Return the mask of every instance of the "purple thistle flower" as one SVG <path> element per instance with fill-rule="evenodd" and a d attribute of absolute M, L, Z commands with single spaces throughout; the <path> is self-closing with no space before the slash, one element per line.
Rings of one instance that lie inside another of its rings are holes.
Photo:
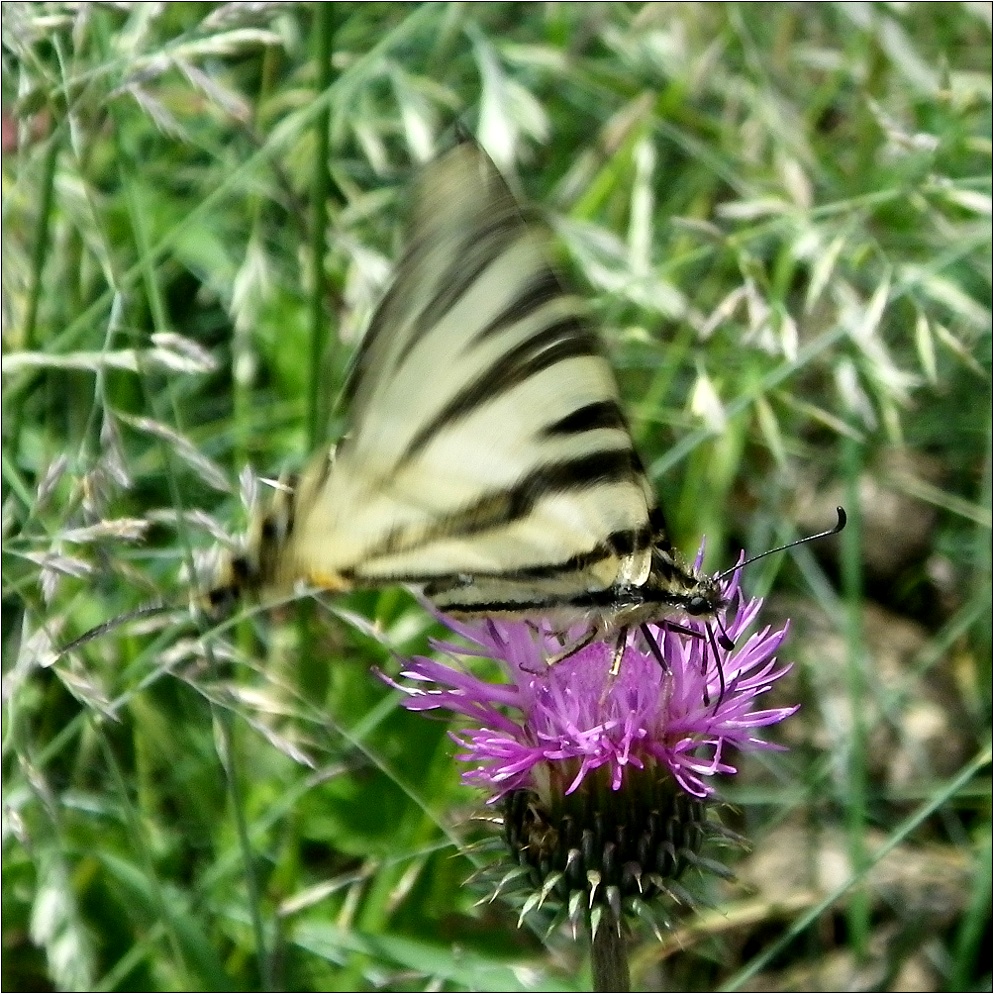
<path fill-rule="evenodd" d="M 698 633 L 698 637 L 660 625 L 648 625 L 667 665 L 661 668 L 638 630 L 629 635 L 618 675 L 608 675 L 615 648 L 613 642 L 594 642 L 550 666 L 549 660 L 563 651 L 562 640 L 551 624 L 490 620 L 465 624 L 443 617 L 444 623 L 469 643 L 469 648 L 446 641 L 433 644 L 457 666 L 418 656 L 402 672 L 405 706 L 412 710 L 447 709 L 470 719 L 470 727 L 452 736 L 461 749 L 456 758 L 470 765 L 463 781 L 486 790 L 504 812 L 506 841 L 535 889 L 522 914 L 555 893 L 574 924 L 586 915 L 596 931 L 596 909 L 606 903 L 619 929 L 622 906 L 643 914 L 646 899 L 663 892 L 673 896 L 675 880 L 688 864 L 705 864 L 696 856 L 710 828 L 703 802 L 715 793 L 714 775 L 736 773 L 730 752 L 779 748 L 758 738 L 757 731 L 794 713 L 797 707 L 761 709 L 755 703 L 791 667 L 778 665 L 775 656 L 788 631 L 766 628 L 745 637 L 761 607 L 761 600 L 742 601 L 737 573 L 722 590 L 730 605 L 722 627 L 736 647 L 727 650 L 708 638 L 704 622 L 691 619 L 680 625 Z M 464 670 L 459 661 L 476 656 L 497 660 L 507 669 L 511 683 L 490 683 Z M 578 628 L 568 633 L 566 645 L 584 635 Z"/>
<path fill-rule="evenodd" d="M 697 639 L 656 624 L 649 626 L 670 669 L 664 673 L 636 631 L 630 635 L 618 676 L 607 679 L 614 645 L 597 641 L 550 667 L 548 660 L 563 648 L 549 625 L 544 632 L 525 622 L 488 620 L 482 623 L 462 623 L 443 617 L 442 621 L 472 644 L 472 648 L 436 641 L 435 648 L 452 658 L 480 656 L 503 662 L 514 684 L 490 683 L 439 661 L 417 656 L 401 675 L 413 683 L 398 686 L 408 695 L 404 705 L 411 710 L 448 709 L 482 726 L 453 736 L 462 749 L 457 758 L 474 766 L 463 775 L 467 783 L 489 790 L 494 801 L 511 791 L 554 781 L 570 794 L 592 770 L 607 766 L 611 789 L 620 790 L 626 770 L 654 764 L 666 767 L 680 787 L 694 797 L 705 798 L 716 790 L 708 778 L 737 772 L 726 756 L 731 749 L 754 750 L 778 748 L 756 737 L 755 731 L 790 716 L 797 708 L 754 710 L 755 700 L 791 667 L 778 667 L 774 655 L 786 636 L 787 626 L 775 632 L 768 627 L 739 642 L 762 608 L 759 598 L 741 606 L 736 577 L 727 593 L 740 607 L 724 628 L 737 648 L 716 650 L 727 688 L 719 701 L 717 662 L 699 621 L 686 623 L 702 633 Z"/>

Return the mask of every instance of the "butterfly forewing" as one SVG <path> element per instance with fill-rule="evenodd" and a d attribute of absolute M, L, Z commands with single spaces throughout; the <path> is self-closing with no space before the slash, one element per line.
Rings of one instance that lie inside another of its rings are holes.
<path fill-rule="evenodd" d="M 300 577 L 330 587 L 422 582 L 441 606 L 454 605 L 481 612 L 496 604 L 531 606 L 647 581 L 651 565 L 651 544 L 665 538 L 651 492 L 621 413 L 614 377 L 577 298 L 564 289 L 551 264 L 546 229 L 523 211 L 489 158 L 474 144 L 465 141 L 426 168 L 416 188 L 412 222 L 403 259 L 359 349 L 347 390 L 350 424 L 332 460 L 321 458 L 300 486 L 292 531 L 278 570 L 284 582 Z"/>

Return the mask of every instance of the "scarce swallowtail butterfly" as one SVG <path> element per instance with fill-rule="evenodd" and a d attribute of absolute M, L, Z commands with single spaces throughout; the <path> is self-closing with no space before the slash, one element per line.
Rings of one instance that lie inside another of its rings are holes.
<path fill-rule="evenodd" d="M 691 618 L 713 621 L 724 606 L 721 579 L 693 570 L 675 550 L 623 416 L 613 373 L 578 297 L 565 287 L 552 266 L 546 227 L 517 201 L 486 152 L 465 139 L 424 168 L 416 184 L 406 250 L 358 349 L 344 395 L 348 404 L 348 430 L 333 452 L 320 452 L 293 487 L 277 494 L 272 508 L 254 524 L 245 553 L 230 558 L 207 599 L 218 607 L 248 589 L 261 593 L 288 593 L 299 580 L 328 591 L 402 584 L 418 585 L 441 611 L 457 616 L 514 615 L 588 624 L 586 642 L 612 633 L 621 645 L 632 627 Z"/>

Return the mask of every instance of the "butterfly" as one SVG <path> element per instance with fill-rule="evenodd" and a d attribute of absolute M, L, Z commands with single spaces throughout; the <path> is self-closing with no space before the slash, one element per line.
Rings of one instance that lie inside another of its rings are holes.
<path fill-rule="evenodd" d="M 348 405 L 347 431 L 334 449 L 319 452 L 294 485 L 277 491 L 271 508 L 254 522 L 245 551 L 228 559 L 206 597 L 210 606 L 222 606 L 245 592 L 288 593 L 299 581 L 330 592 L 404 584 L 418 585 L 441 611 L 456 617 L 505 616 L 551 619 L 566 628 L 582 621 L 588 632 L 578 646 L 612 634 L 618 645 L 612 670 L 616 672 L 629 630 L 640 627 L 662 665 L 662 658 L 646 624 L 664 622 L 679 629 L 683 618 L 704 620 L 713 645 L 712 624 L 725 606 L 721 575 L 703 575 L 676 552 L 622 412 L 614 374 L 580 300 L 563 282 L 551 262 L 550 231 L 516 198 L 488 154 L 466 137 L 424 168 L 415 186 L 406 248 L 353 360 L 343 395 Z"/>
<path fill-rule="evenodd" d="M 330 592 L 398 585 L 418 585 L 440 611 L 455 617 L 511 616 L 552 622 L 565 632 L 581 624 L 586 634 L 566 648 L 566 656 L 597 639 L 616 639 L 611 672 L 617 673 L 630 630 L 638 628 L 661 667 L 667 668 L 649 622 L 707 639 L 717 660 L 716 642 L 733 649 L 718 617 L 727 605 L 724 580 L 751 561 L 841 531 L 846 519 L 840 507 L 836 527 L 762 553 L 719 574 L 707 575 L 687 563 L 671 543 L 664 517 L 633 443 L 610 365 L 580 298 L 565 285 L 551 261 L 550 232 L 531 209 L 518 202 L 489 155 L 467 136 L 424 168 L 415 184 L 406 248 L 354 357 L 343 394 L 348 410 L 346 433 L 335 447 L 318 452 L 299 479 L 277 488 L 268 511 L 255 517 L 243 551 L 226 556 L 201 602 L 211 611 L 230 606 L 248 592 L 264 597 L 290 594 L 299 583 Z M 127 620 L 172 609 L 161 602 L 101 624 L 63 648 L 64 653 Z"/>
<path fill-rule="evenodd" d="M 349 408 L 347 432 L 334 450 L 319 453 L 292 489 L 278 492 L 272 508 L 255 523 L 245 552 L 229 560 L 207 599 L 216 606 L 248 590 L 285 593 L 298 581 L 329 591 L 399 584 L 418 584 L 439 609 L 454 616 L 535 616 L 587 623 L 591 639 L 653 621 L 714 617 L 724 606 L 720 583 L 688 566 L 675 550 L 622 412 L 615 377 L 580 299 L 567 289 L 550 261 L 549 232 L 514 196 L 489 156 L 472 140 L 463 140 L 425 167 L 416 184 L 406 248 L 353 361 L 344 394 Z"/>

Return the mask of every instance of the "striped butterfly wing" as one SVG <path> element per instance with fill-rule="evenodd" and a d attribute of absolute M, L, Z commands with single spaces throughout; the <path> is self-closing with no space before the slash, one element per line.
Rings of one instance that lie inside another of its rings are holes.
<path fill-rule="evenodd" d="M 659 514 L 619 406 L 616 384 L 597 335 L 582 316 L 580 301 L 563 287 L 551 265 L 546 228 L 526 216 L 489 157 L 472 142 L 463 142 L 425 168 L 417 185 L 406 251 L 359 349 L 347 390 L 351 423 L 333 458 L 319 458 L 298 487 L 294 523 L 278 572 L 332 589 L 419 582 L 442 609 L 478 612 L 556 607 L 617 585 L 643 585 L 652 568 L 652 545 L 666 541 Z"/>

